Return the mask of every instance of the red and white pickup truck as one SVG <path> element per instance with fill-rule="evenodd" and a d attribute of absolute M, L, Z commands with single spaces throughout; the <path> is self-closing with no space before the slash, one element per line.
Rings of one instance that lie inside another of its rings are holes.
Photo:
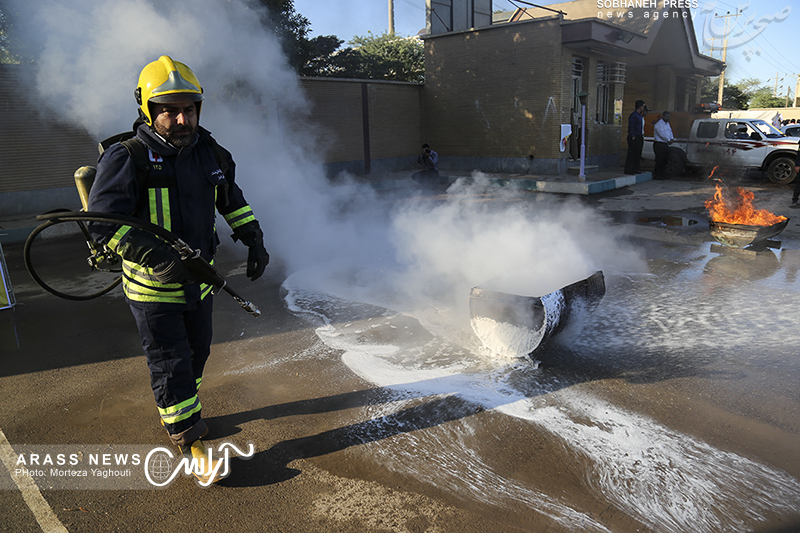
<path fill-rule="evenodd" d="M 736 119 L 706 118 L 690 113 L 672 113 L 670 121 L 675 138 L 670 147 L 666 175 L 678 175 L 688 168 L 701 168 L 710 171 L 715 166 L 765 171 L 772 182 L 783 184 L 791 183 L 796 178 L 795 165 L 800 139 L 796 137 L 787 137 L 764 120 L 754 119 Z M 646 160 L 654 160 L 653 145 L 653 125 L 661 116 L 650 114 L 645 117 L 645 140 L 642 157 Z"/>

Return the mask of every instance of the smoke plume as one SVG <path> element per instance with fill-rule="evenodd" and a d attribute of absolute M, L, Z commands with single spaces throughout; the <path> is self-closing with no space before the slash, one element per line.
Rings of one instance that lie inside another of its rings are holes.
<path fill-rule="evenodd" d="M 392 280 L 399 292 L 451 299 L 467 293 L 470 286 L 492 281 L 507 291 L 528 294 L 549 292 L 604 268 L 630 270 L 638 268 L 638 261 L 632 254 L 621 254 L 613 231 L 596 214 L 576 203 L 522 202 L 512 198 L 480 203 L 474 185 L 459 183 L 451 188 L 448 200 L 411 202 L 392 209 L 369 188 L 348 182 L 334 186 L 326 179 L 314 131 L 308 127 L 307 107 L 295 73 L 290 69 L 276 37 L 265 31 L 259 20 L 261 13 L 243 1 L 200 0 L 165 2 L 141 0 L 71 1 L 44 0 L 18 3 L 19 30 L 37 51 L 38 84 L 34 93 L 71 123 L 79 124 L 99 139 L 129 129 L 137 115 L 133 94 L 141 68 L 165 53 L 193 68 L 206 92 L 200 121 L 235 157 L 238 180 L 264 229 L 267 249 L 290 272 L 341 257 L 365 267 L 383 263 L 392 265 Z M 374 284 L 383 287 L 391 282 L 383 278 Z"/>

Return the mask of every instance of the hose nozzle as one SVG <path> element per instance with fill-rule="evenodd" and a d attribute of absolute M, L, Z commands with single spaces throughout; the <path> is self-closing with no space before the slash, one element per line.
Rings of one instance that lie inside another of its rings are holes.
<path fill-rule="evenodd" d="M 255 317 L 259 317 L 261 314 L 261 312 L 256 305 L 249 301 L 246 301 L 238 297 L 234 297 L 234 298 L 240 306 Z"/>

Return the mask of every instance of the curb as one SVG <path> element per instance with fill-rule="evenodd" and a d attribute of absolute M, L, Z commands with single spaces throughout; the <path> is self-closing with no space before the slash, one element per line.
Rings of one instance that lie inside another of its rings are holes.
<path fill-rule="evenodd" d="M 653 180 L 651 171 L 635 175 L 616 177 L 600 181 L 584 182 L 564 182 L 543 180 L 534 178 L 498 178 L 489 176 L 485 178 L 493 185 L 514 190 L 520 190 L 562 194 L 592 195 Z M 393 190 L 411 187 L 417 185 L 409 178 L 393 180 L 384 180 L 369 183 L 372 188 L 380 191 Z M 452 183 L 464 176 L 455 176 L 441 175 L 437 184 L 443 184 Z"/>
<path fill-rule="evenodd" d="M 33 226 L 31 227 L 26 227 L 0 230 L 0 244 L 5 245 L 9 245 L 23 243 L 25 242 L 30 234 L 37 226 Z"/>
<path fill-rule="evenodd" d="M 522 177 L 518 178 L 486 177 L 492 185 L 513 190 L 531 191 L 558 194 L 592 195 L 646 182 L 652 180 L 652 172 L 646 172 L 631 176 L 623 176 L 597 181 L 587 181 L 583 182 L 571 181 L 552 181 Z M 0 244 L 5 245 L 24 243 L 31 232 L 36 228 L 38 224 L 28 227 L 21 227 L 5 229 L 0 229 Z M 415 182 L 409 178 L 370 182 L 370 186 L 375 190 L 381 191 L 401 189 L 417 186 Z M 441 175 L 437 184 L 449 184 L 465 176 L 455 176 Z"/>

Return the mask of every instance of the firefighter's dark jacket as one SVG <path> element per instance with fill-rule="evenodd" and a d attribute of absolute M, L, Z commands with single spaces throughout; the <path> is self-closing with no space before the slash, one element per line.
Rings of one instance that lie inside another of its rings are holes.
<path fill-rule="evenodd" d="M 137 217 L 168 229 L 201 254 L 207 261 L 212 262 L 219 240 L 215 232 L 216 209 L 224 218 L 238 239 L 246 237 L 249 232 L 259 228 L 252 211 L 234 180 L 235 166 L 228 152 L 223 150 L 228 158 L 226 172 L 222 171 L 210 143 L 215 143 L 207 130 L 198 126 L 198 138 L 193 146 L 177 148 L 167 143 L 147 126 L 141 123 L 136 130 L 136 136 L 147 148 L 150 171 L 140 172 L 125 146 L 119 143 L 112 145 L 100 157 L 97 167 L 97 176 L 90 193 L 89 210 Z M 211 287 L 204 284 L 162 284 L 154 276 L 150 267 L 125 260 L 123 264 L 123 287 L 127 299 L 134 304 L 147 307 L 189 307 L 209 294 Z M 140 231 L 127 226 L 94 225 L 90 228 L 98 239 L 118 251 L 125 248 L 126 241 L 136 239 Z"/>

